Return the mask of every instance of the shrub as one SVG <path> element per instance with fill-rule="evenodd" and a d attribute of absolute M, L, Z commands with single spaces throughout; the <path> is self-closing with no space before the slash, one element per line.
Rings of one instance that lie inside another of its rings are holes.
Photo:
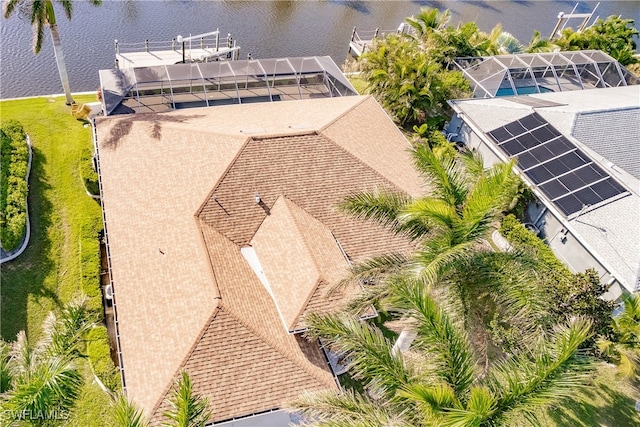
<path fill-rule="evenodd" d="M 535 258 L 542 264 L 544 271 L 540 276 L 541 291 L 547 294 L 553 303 L 549 308 L 550 314 L 556 322 L 562 322 L 575 316 L 581 316 L 591 319 L 594 336 L 586 341 L 584 345 L 595 350 L 595 336 L 612 337 L 611 320 L 614 302 L 602 300 L 601 296 L 607 291 L 608 286 L 601 283 L 597 272 L 591 268 L 583 273 L 574 274 L 560 261 L 556 258 L 551 248 L 519 222 L 514 215 L 510 214 L 503 219 L 500 230 L 501 234 L 519 249 L 532 252 Z"/>
<path fill-rule="evenodd" d="M 99 195 L 99 190 L 98 175 L 94 168 L 93 163 L 93 157 L 91 148 L 87 147 L 83 152 L 83 155 L 80 162 L 81 174 L 85 188 L 92 195 Z"/>
<path fill-rule="evenodd" d="M 8 251 L 15 250 L 23 238 L 26 231 L 27 211 L 26 200 L 28 192 L 27 178 L 29 150 L 26 141 L 26 135 L 21 124 L 15 121 L 9 121 L 0 126 L 0 145 L 1 149 L 0 174 L 0 240 L 2 248 Z"/>
<path fill-rule="evenodd" d="M 117 391 L 120 387 L 120 375 L 111 358 L 111 350 L 109 338 L 107 330 L 104 326 L 99 326 L 92 329 L 87 335 L 87 352 L 90 363 L 96 376 L 102 381 L 104 385 L 112 391 Z"/>
<path fill-rule="evenodd" d="M 513 214 L 508 214 L 502 221 L 500 229 L 500 233 L 515 246 L 533 252 L 534 256 L 552 271 L 566 277 L 572 276 L 572 274 L 566 266 L 560 261 L 556 257 L 552 250 L 544 241 L 539 238 L 532 232 L 525 228 Z"/>

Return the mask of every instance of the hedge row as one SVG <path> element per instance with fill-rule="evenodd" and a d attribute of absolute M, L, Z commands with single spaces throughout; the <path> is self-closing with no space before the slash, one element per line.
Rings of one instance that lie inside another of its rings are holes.
<path fill-rule="evenodd" d="M 0 127 L 1 160 L 0 177 L 0 244 L 4 250 L 9 251 L 16 249 L 20 243 L 26 231 L 27 213 L 26 199 L 28 192 L 27 178 L 29 151 L 24 130 L 21 124 L 15 121 L 8 121 Z"/>
<path fill-rule="evenodd" d="M 107 330 L 104 326 L 99 326 L 90 330 L 86 337 L 87 341 L 87 354 L 95 375 L 101 380 L 104 385 L 112 391 L 118 391 L 121 387 L 120 375 L 111 358 L 111 351 L 109 338 Z"/>

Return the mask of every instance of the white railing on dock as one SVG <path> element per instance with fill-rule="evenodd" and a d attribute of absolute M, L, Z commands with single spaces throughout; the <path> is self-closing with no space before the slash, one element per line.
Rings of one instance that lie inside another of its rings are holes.
<path fill-rule="evenodd" d="M 381 30 L 377 28 L 374 30 L 362 30 L 358 31 L 356 27 L 353 28 L 351 39 L 349 46 L 349 53 L 355 55 L 356 57 L 362 55 L 373 44 L 374 40 L 380 37 L 384 38 L 387 34 L 405 34 L 409 32 L 409 26 L 403 23 L 396 29 L 392 30 Z"/>
<path fill-rule="evenodd" d="M 132 67 L 164 64 L 180 62 L 203 61 L 224 58 L 234 60 L 240 58 L 240 47 L 236 46 L 236 42 L 229 33 L 226 37 L 220 37 L 220 32 L 217 30 L 212 32 L 195 35 L 179 36 L 169 41 L 151 41 L 123 43 L 117 40 L 114 41 L 116 60 L 116 68 L 125 67 Z"/>

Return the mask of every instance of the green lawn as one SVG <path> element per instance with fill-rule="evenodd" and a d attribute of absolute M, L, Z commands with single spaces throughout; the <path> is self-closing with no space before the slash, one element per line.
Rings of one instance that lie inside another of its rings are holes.
<path fill-rule="evenodd" d="M 61 306 L 81 290 L 90 287 L 89 281 L 98 277 L 94 275 L 99 267 L 99 250 L 97 234 L 102 227 L 101 211 L 98 203 L 85 194 L 80 175 L 80 159 L 83 148 L 92 145 L 90 128 L 71 116 L 63 98 L 37 98 L 33 99 L 0 102 L 0 116 L 2 121 L 14 119 L 22 123 L 32 142 L 34 155 L 29 184 L 29 196 L 28 200 L 31 225 L 31 238 L 26 251 L 15 260 L 3 265 L 0 278 L 2 285 L 0 289 L 2 321 L 0 331 L 2 338 L 6 340 L 14 340 L 17 332 L 24 329 L 32 339 L 38 336 L 41 323 L 48 312 Z M 77 102 L 94 100 L 93 96 L 77 97 Z"/>
<path fill-rule="evenodd" d="M 29 183 L 28 203 L 31 225 L 31 238 L 26 251 L 16 259 L 3 265 L 0 274 L 0 334 L 5 341 L 13 341 L 20 330 L 25 330 L 32 340 L 37 339 L 43 321 L 48 312 L 55 310 L 81 292 L 89 295 L 92 308 L 101 313 L 101 299 L 99 285 L 99 248 L 98 233 L 102 228 L 101 206 L 85 193 L 80 174 L 80 161 L 83 151 L 92 146 L 90 127 L 72 117 L 63 97 L 55 98 L 44 97 L 0 102 L 0 117 L 2 121 L 13 119 L 20 121 L 30 136 L 33 147 L 33 160 Z M 78 405 L 78 414 L 96 413 L 96 407 L 106 407 L 109 398 L 93 384 L 87 384 Z M 95 101 L 95 95 L 74 97 L 77 103 Z M 91 425 L 101 426 L 100 420 L 95 418 Z M 80 425 L 78 421 L 70 420 L 70 425 Z"/>
<path fill-rule="evenodd" d="M 546 411 L 543 425 L 551 427 L 562 427 L 569 426 L 573 427 L 592 426 L 622 427 L 629 426 L 640 426 L 640 412 L 634 411 L 635 400 L 640 400 L 640 391 L 624 380 L 617 376 L 615 367 L 601 363 L 598 368 L 597 375 L 592 386 L 579 394 L 579 400 L 563 404 L 559 407 L 552 408 Z"/>

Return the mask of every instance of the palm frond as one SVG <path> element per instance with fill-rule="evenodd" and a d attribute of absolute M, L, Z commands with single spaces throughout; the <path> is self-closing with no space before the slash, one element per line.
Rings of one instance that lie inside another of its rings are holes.
<path fill-rule="evenodd" d="M 3 2 L 3 14 L 5 19 L 8 19 L 14 12 L 19 5 L 21 1 L 22 0 L 8 0 Z"/>
<path fill-rule="evenodd" d="M 414 163 L 419 172 L 426 178 L 427 182 L 432 188 L 434 196 L 440 198 L 444 201 L 452 206 L 460 206 L 466 198 L 468 184 L 466 180 L 466 173 L 462 167 L 457 162 L 456 158 L 442 157 L 438 157 L 427 144 L 416 144 L 412 151 Z"/>
<path fill-rule="evenodd" d="M 46 352 L 50 356 L 78 354 L 81 348 L 83 337 L 94 324 L 93 316 L 89 312 L 86 307 L 86 296 L 75 300 L 65 306 L 60 315 L 57 317 L 51 313 L 47 318 L 43 326 L 43 337 L 38 346 L 40 351 Z"/>
<path fill-rule="evenodd" d="M 20 331 L 17 335 L 16 340 L 11 344 L 11 348 L 9 354 L 10 355 L 9 366 L 14 376 L 27 380 L 35 366 L 37 357 L 26 335 L 25 331 Z"/>
<path fill-rule="evenodd" d="M 405 368 L 402 355 L 392 350 L 393 344 L 382 333 L 379 329 L 364 322 L 360 322 L 349 315 L 342 314 L 332 315 L 320 315 L 312 313 L 304 318 L 309 328 L 307 335 L 312 338 L 321 338 L 323 343 L 333 351 L 344 356 L 345 360 L 349 361 L 347 366 L 355 379 L 361 380 L 366 387 L 371 389 L 377 394 L 382 394 L 389 397 L 394 395 L 398 388 L 408 383 L 410 374 Z"/>
<path fill-rule="evenodd" d="M 568 325 L 557 328 L 550 340 L 542 340 L 539 347 L 532 355 L 520 354 L 496 364 L 486 380 L 488 387 L 497 397 L 495 417 L 499 418 L 514 413 L 526 413 L 535 418 L 534 410 L 538 407 L 567 398 L 573 397 L 578 390 L 586 385 L 593 372 L 593 362 L 579 350 L 579 346 L 590 336 L 590 322 L 581 318 L 576 318 Z"/>
<path fill-rule="evenodd" d="M 422 248 L 415 253 L 413 263 L 414 273 L 427 284 L 436 285 L 446 273 L 454 269 L 462 267 L 473 254 L 473 247 L 477 244 L 474 241 L 455 244 L 450 244 L 452 237 L 440 237 L 426 241 Z M 448 235 L 453 234 L 449 230 Z"/>
<path fill-rule="evenodd" d="M 372 427 L 387 426 L 408 427 L 414 424 L 405 420 L 401 411 L 394 411 L 382 402 L 374 401 L 351 390 L 347 390 L 340 393 L 325 391 L 312 393 L 306 392 L 296 400 L 287 405 L 287 411 L 302 415 L 303 421 L 301 425 L 306 426 L 353 426 Z"/>
<path fill-rule="evenodd" d="M 11 371 L 10 360 L 10 347 L 7 343 L 0 339 L 0 395 L 1 395 L 9 390 L 11 386 L 13 375 Z"/>
<path fill-rule="evenodd" d="M 25 411 L 32 413 L 46 413 L 54 409 L 69 410 L 73 405 L 79 393 L 83 383 L 82 375 L 67 357 L 53 357 L 43 361 L 36 366 L 28 379 L 18 382 L 8 394 L 7 407 L 14 411 L 20 412 Z"/>
<path fill-rule="evenodd" d="M 441 412 L 445 408 L 449 408 L 460 407 L 461 405 L 452 387 L 448 384 L 436 384 L 412 383 L 402 388 L 398 393 L 399 397 L 407 399 L 415 404 L 426 414 L 428 418 L 432 418 Z"/>
<path fill-rule="evenodd" d="M 30 21 L 31 23 L 34 35 L 33 38 L 33 47 L 34 53 L 38 54 L 41 50 L 43 45 L 45 28 L 48 24 L 45 2 L 33 2 L 32 4 Z"/>
<path fill-rule="evenodd" d="M 117 397 L 112 404 L 113 410 L 113 420 L 118 427 L 148 427 L 148 422 L 144 416 L 144 412 L 133 402 L 128 399 L 125 395 L 121 393 Z"/>
<path fill-rule="evenodd" d="M 439 227 L 452 228 L 456 222 L 457 214 L 454 206 L 440 199 L 425 197 L 407 204 L 400 214 L 400 219 L 407 222 L 414 221 L 419 221 L 431 227 Z"/>
<path fill-rule="evenodd" d="M 191 381 L 189 375 L 186 371 L 182 371 L 174 383 L 168 402 L 170 409 L 164 412 L 164 416 L 171 421 L 163 423 L 164 426 L 171 427 L 203 427 L 209 420 L 212 413 L 210 409 L 208 399 L 193 392 Z"/>
<path fill-rule="evenodd" d="M 72 19 L 73 9 L 73 1 L 71 0 L 58 0 L 58 2 L 62 5 L 65 15 L 69 21 Z"/>
<path fill-rule="evenodd" d="M 425 352 L 435 366 L 432 372 L 445 383 L 451 386 L 456 396 L 460 398 L 475 380 L 476 371 L 473 354 L 466 336 L 463 332 L 438 305 L 427 289 L 419 283 L 404 282 L 403 284 L 398 284 L 394 290 L 395 299 L 392 303 L 395 309 L 407 316 L 417 320 L 416 330 L 418 334 L 414 342 L 414 346 Z"/>
<path fill-rule="evenodd" d="M 339 209 L 357 218 L 374 220 L 386 226 L 398 226 L 397 216 L 399 212 L 402 208 L 410 199 L 407 195 L 389 190 L 376 190 L 378 191 L 358 193 L 349 195 L 338 205 Z"/>
<path fill-rule="evenodd" d="M 489 419 L 495 410 L 496 399 L 488 388 L 480 386 L 470 388 L 468 401 L 465 408 L 451 407 L 445 408 L 441 411 L 438 425 L 449 427 L 457 427 L 478 426 L 482 425 L 483 421 Z"/>

